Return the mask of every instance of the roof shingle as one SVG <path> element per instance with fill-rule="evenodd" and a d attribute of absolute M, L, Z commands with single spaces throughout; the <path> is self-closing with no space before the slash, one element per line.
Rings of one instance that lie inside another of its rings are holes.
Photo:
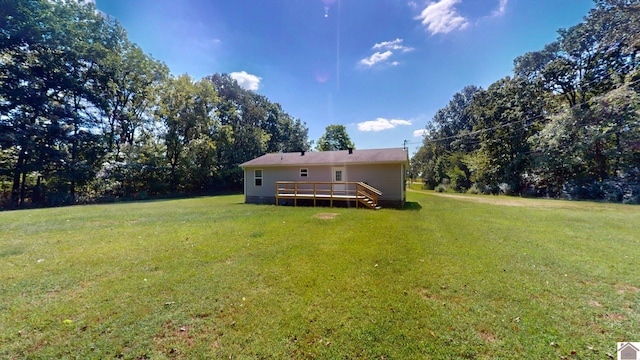
<path fill-rule="evenodd" d="M 408 154 L 406 150 L 402 148 L 390 148 L 386 149 L 375 149 L 355 150 L 350 154 L 348 150 L 316 152 L 275 153 L 267 154 L 244 163 L 239 166 L 243 167 L 268 166 L 324 165 L 343 164 L 357 164 L 374 163 L 378 164 L 385 163 L 408 163 Z"/>

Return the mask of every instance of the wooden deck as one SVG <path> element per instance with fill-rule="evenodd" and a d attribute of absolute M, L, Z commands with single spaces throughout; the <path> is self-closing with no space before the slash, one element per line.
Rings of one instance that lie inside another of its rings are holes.
<path fill-rule="evenodd" d="M 355 202 L 356 208 L 360 205 L 373 209 L 379 209 L 378 199 L 382 192 L 362 182 L 302 182 L 278 181 L 276 184 L 276 205 L 278 205 L 281 199 L 292 199 L 295 207 L 299 199 L 312 200 L 314 208 L 319 200 L 329 201 L 330 206 L 333 207 L 335 201 L 346 202 Z"/>

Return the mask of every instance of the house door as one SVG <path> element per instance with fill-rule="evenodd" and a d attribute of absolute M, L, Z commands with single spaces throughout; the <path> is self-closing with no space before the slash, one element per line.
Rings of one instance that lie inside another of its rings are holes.
<path fill-rule="evenodd" d="M 344 167 L 332 167 L 332 182 L 346 182 L 346 171 Z M 335 185 L 334 183 L 333 188 L 334 192 L 343 193 L 346 189 L 346 185 L 342 184 Z"/>

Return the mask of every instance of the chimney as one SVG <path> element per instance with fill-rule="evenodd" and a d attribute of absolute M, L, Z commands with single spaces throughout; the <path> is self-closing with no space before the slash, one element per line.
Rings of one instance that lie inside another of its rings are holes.
<path fill-rule="evenodd" d="M 303 150 L 301 150 L 301 156 L 304 156 L 305 155 L 305 151 Z"/>
<path fill-rule="evenodd" d="M 351 154 L 353 154 L 353 148 L 349 147 L 348 149 L 348 153 Z"/>

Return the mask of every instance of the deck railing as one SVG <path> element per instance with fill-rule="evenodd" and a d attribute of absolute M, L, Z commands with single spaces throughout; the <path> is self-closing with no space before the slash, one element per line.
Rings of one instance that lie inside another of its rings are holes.
<path fill-rule="evenodd" d="M 364 201 L 367 206 L 372 205 L 377 208 L 379 203 L 378 198 L 383 194 L 379 190 L 365 183 L 359 182 L 356 187 L 358 196 L 359 194 L 365 197 Z"/>
<path fill-rule="evenodd" d="M 318 200 L 328 200 L 333 207 L 333 201 L 355 201 L 357 208 L 359 203 L 374 208 L 378 207 L 378 199 L 382 192 L 362 182 L 306 182 L 284 181 L 278 181 L 276 184 L 276 204 L 280 203 L 280 199 L 293 199 L 295 207 L 297 204 L 297 199 L 304 199 L 313 200 L 313 205 L 316 206 Z"/>

